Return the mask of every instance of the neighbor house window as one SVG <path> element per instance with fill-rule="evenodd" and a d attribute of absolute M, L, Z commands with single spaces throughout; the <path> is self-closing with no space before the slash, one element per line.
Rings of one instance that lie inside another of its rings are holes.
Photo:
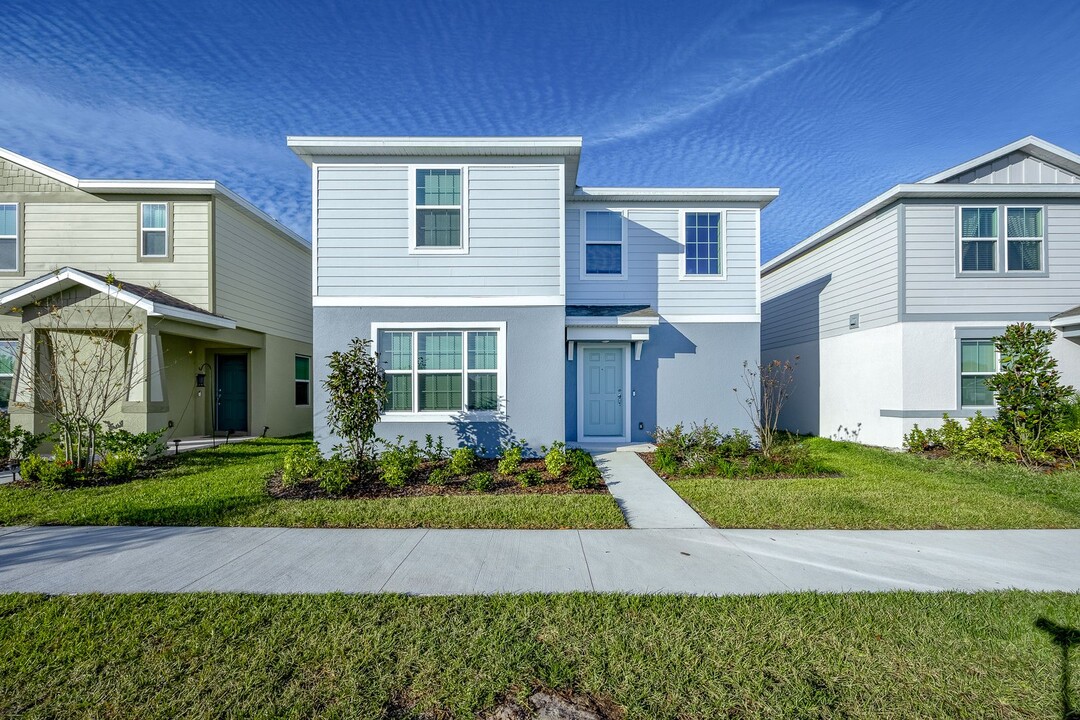
<path fill-rule="evenodd" d="M 384 411 L 389 412 L 449 412 L 495 410 L 499 408 L 499 372 L 501 368 L 498 330 L 381 330 L 378 335 L 378 359 L 387 379 L 388 397 Z"/>
<path fill-rule="evenodd" d="M 141 207 L 141 223 L 140 227 L 141 247 L 141 253 L 143 257 L 168 257 L 168 205 L 164 203 L 144 203 Z"/>
<path fill-rule="evenodd" d="M 623 244 L 623 216 L 621 212 L 607 211 L 586 211 L 585 216 L 584 267 L 586 276 L 621 276 L 623 272 L 624 249 Z"/>
<path fill-rule="evenodd" d="M 18 204 L 0 204 L 0 271 L 14 271 L 18 269 Z"/>
<path fill-rule="evenodd" d="M 0 340 L 0 412 L 8 412 L 11 392 L 14 378 L 18 340 Z"/>
<path fill-rule="evenodd" d="M 416 174 L 415 203 L 415 247 L 419 249 L 462 249 L 462 170 L 456 169 L 417 169 Z"/>
<path fill-rule="evenodd" d="M 1042 253 L 1044 234 L 1043 208 L 1027 208 L 1011 207 L 1006 209 L 1007 267 L 1008 271 L 1038 271 L 1042 269 Z"/>
<path fill-rule="evenodd" d="M 998 208 L 982 207 L 978 208 L 961 208 L 961 272 L 991 272 L 996 270 L 996 264 L 998 229 Z"/>
<path fill-rule="evenodd" d="M 311 401 L 310 389 L 311 383 L 311 357 L 296 354 L 294 368 L 295 402 L 296 406 L 305 406 L 310 405 Z"/>
<path fill-rule="evenodd" d="M 722 249 L 721 212 L 688 212 L 685 216 L 685 275 L 705 276 L 712 275 L 719 275 L 723 274 Z"/>
<path fill-rule="evenodd" d="M 960 361 L 961 407 L 989 407 L 994 405 L 994 394 L 986 385 L 986 380 L 997 372 L 997 356 L 993 341 L 988 339 L 961 340 Z"/>

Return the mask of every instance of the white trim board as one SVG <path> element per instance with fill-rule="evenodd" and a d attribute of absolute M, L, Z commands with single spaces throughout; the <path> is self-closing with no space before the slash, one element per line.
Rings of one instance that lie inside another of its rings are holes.
<path fill-rule="evenodd" d="M 384 295 L 376 296 L 316 296 L 312 298 L 313 306 L 318 307 L 487 307 L 510 306 L 517 307 L 526 306 L 564 306 L 564 298 L 559 295 L 531 296 L 391 296 Z"/>

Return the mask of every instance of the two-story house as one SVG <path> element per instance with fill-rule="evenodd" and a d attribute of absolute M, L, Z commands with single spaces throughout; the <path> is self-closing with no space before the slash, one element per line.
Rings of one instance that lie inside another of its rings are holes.
<path fill-rule="evenodd" d="M 1080 310 L 1074 309 L 1080 298 L 1080 156 L 1034 137 L 1028 137 L 912 184 L 899 184 L 763 265 L 762 359 L 801 357 L 795 387 L 782 417 L 783 425 L 791 431 L 857 439 L 870 444 L 897 447 L 913 425 L 937 426 L 946 412 L 955 417 L 994 413 L 994 399 L 984 380 L 999 367 L 992 339 L 1012 323 L 1023 321 L 1060 330 L 1052 350 L 1066 381 L 1080 387 Z"/>
<path fill-rule="evenodd" d="M 121 350 L 128 364 L 126 395 L 107 419 L 133 431 L 169 429 L 169 437 L 180 438 L 229 431 L 239 434 L 289 435 L 311 430 L 311 364 L 310 248 L 303 239 L 216 181 L 82 180 L 0 148 L 0 309 L 0 410 L 10 411 L 14 422 L 43 431 L 47 426 L 35 373 L 48 372 L 48 354 L 62 332 L 80 333 L 94 323 L 125 322 L 132 331 Z M 117 305 L 129 310 L 90 320 L 74 311 L 79 302 L 92 309 Z M 71 321 L 84 327 L 57 327 Z"/>
<path fill-rule="evenodd" d="M 708 419 L 725 427 L 747 427 L 748 421 L 734 388 L 740 386 L 743 361 L 757 362 L 760 312 L 758 282 L 760 210 L 779 194 L 776 189 L 578 187 L 581 137 L 290 137 L 287 144 L 311 167 L 313 190 L 313 286 L 316 388 L 326 371 L 321 359 L 356 337 L 371 338 L 389 384 L 389 401 L 377 432 L 383 437 L 432 435 L 493 450 L 514 437 L 536 448 L 555 439 L 608 445 L 647 440 L 655 427 Z M 323 418 L 326 398 L 316 389 L 315 436 L 326 445 L 332 444 Z"/>

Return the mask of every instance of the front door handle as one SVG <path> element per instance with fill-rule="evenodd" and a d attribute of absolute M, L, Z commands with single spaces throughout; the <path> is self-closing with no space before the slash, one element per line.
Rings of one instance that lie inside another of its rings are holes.
<path fill-rule="evenodd" d="M 618 403 L 621 407 L 622 401 L 622 393 L 623 392 L 619 391 L 617 396 L 618 400 Z"/>

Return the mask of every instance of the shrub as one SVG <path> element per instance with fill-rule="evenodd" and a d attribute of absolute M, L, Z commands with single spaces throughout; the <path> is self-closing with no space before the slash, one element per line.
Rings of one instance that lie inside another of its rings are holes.
<path fill-rule="evenodd" d="M 472 472 L 476 465 L 477 461 L 477 455 L 474 449 L 470 447 L 461 447 L 451 451 L 449 468 L 452 473 L 459 476 L 467 475 Z"/>
<path fill-rule="evenodd" d="M 731 433 L 722 437 L 718 447 L 718 452 L 721 458 L 740 458 L 748 456 L 753 451 L 753 445 L 752 436 L 748 432 L 735 428 Z"/>
<path fill-rule="evenodd" d="M 913 452 L 922 452 L 937 449 L 941 449 L 958 458 L 967 460 L 1004 462 L 1015 461 L 1018 456 L 1007 447 L 1006 431 L 998 422 L 977 412 L 973 417 L 968 419 L 966 427 L 958 421 L 944 413 L 942 427 L 935 429 L 931 428 L 923 429 L 916 425 L 904 438 L 904 447 Z"/>
<path fill-rule="evenodd" d="M 1062 384 L 1056 361 L 1049 350 L 1056 337 L 1054 330 L 1037 330 L 1031 323 L 1017 323 L 1007 327 L 1003 335 L 994 338 L 994 344 L 1000 356 L 1000 371 L 986 380 L 987 388 L 995 393 L 998 410 L 997 422 L 1004 430 L 1008 439 L 1016 443 L 1022 458 L 1030 447 L 1037 451 L 1043 436 L 1058 428 L 1066 416 L 1069 400 L 1076 393 L 1073 388 Z"/>
<path fill-rule="evenodd" d="M 542 485 L 544 480 L 542 473 L 537 469 L 531 468 L 521 471 L 518 475 L 518 481 L 522 487 L 536 487 Z"/>
<path fill-rule="evenodd" d="M 305 479 L 315 477 L 323 460 L 317 444 L 310 442 L 290 447 L 285 455 L 281 483 L 286 487 L 294 486 Z"/>
<path fill-rule="evenodd" d="M 12 425 L 10 416 L 6 413 L 0 413 L 0 462 L 5 461 L 9 463 L 19 463 L 36 451 L 41 444 L 46 438 L 47 434 L 35 434 L 17 425 Z"/>
<path fill-rule="evenodd" d="M 448 456 L 448 451 L 445 445 L 442 435 L 435 440 L 431 434 L 425 434 L 425 443 L 423 453 L 426 460 L 431 461 L 438 461 L 444 459 Z"/>
<path fill-rule="evenodd" d="M 1058 430 L 1050 434 L 1046 439 L 1045 447 L 1047 451 L 1065 460 L 1075 467 L 1080 461 L 1080 429 L 1075 428 Z"/>
<path fill-rule="evenodd" d="M 600 482 L 602 476 L 591 455 L 583 450 L 576 448 L 568 451 L 568 461 L 571 468 L 567 483 L 571 489 L 580 490 L 592 487 Z"/>
<path fill-rule="evenodd" d="M 657 447 L 654 457 L 654 461 L 657 469 L 661 474 L 670 475 L 676 474 L 679 470 L 679 463 L 675 452 L 672 448 L 665 446 Z"/>
<path fill-rule="evenodd" d="M 446 486 L 452 477 L 452 472 L 447 467 L 437 467 L 430 472 L 427 479 L 427 484 L 434 486 Z"/>
<path fill-rule="evenodd" d="M 386 443 L 386 448 L 379 458 L 379 466 L 383 480 L 390 488 L 400 488 L 417 472 L 421 463 L 424 459 L 424 455 L 415 439 L 404 443 L 403 436 L 399 435 L 394 444 Z"/>
<path fill-rule="evenodd" d="M 376 358 L 371 351 L 371 340 L 354 338 L 345 351 L 334 351 L 328 357 L 328 375 L 323 384 L 327 394 L 326 420 L 333 433 L 344 441 L 343 450 L 352 458 L 362 463 L 366 460 L 369 449 L 375 438 L 375 427 L 381 415 L 383 405 L 387 398 L 387 383 Z"/>
<path fill-rule="evenodd" d="M 98 469 L 107 480 L 115 482 L 132 478 L 140 464 L 140 458 L 135 453 L 128 451 L 120 451 L 106 454 L 98 464 Z"/>
<path fill-rule="evenodd" d="M 549 474 L 556 478 L 560 478 L 567 468 L 568 463 L 565 443 L 558 441 L 554 441 L 550 448 L 542 447 L 541 449 L 545 454 L 544 460 L 546 468 Z"/>
<path fill-rule="evenodd" d="M 325 492 L 331 495 L 339 495 L 345 492 L 352 482 L 353 464 L 336 452 L 333 456 L 323 462 L 317 471 L 316 475 L 320 488 Z"/>
<path fill-rule="evenodd" d="M 1062 418 L 1057 429 L 1067 431 L 1080 429 L 1080 394 L 1075 393 L 1064 400 L 1062 404 Z"/>
<path fill-rule="evenodd" d="M 499 474 L 506 476 L 513 476 L 519 471 L 524 455 L 524 448 L 520 445 L 512 445 L 504 450 L 497 467 Z"/>
<path fill-rule="evenodd" d="M 58 458 L 54 459 L 43 458 L 37 455 L 30 455 L 23 462 L 20 470 L 23 478 L 28 481 L 41 483 L 43 485 L 55 487 L 72 487 L 84 483 L 87 479 L 87 474 L 79 471 L 72 462 Z"/>
<path fill-rule="evenodd" d="M 487 492 L 494 488 L 494 478 L 490 472 L 480 472 L 471 476 L 466 483 L 466 488 L 479 492 Z"/>
<path fill-rule="evenodd" d="M 105 454 L 116 453 L 131 453 L 142 463 L 164 451 L 164 444 L 160 441 L 166 431 L 165 429 L 150 432 L 134 433 L 119 427 L 97 433 L 97 445 Z"/>

